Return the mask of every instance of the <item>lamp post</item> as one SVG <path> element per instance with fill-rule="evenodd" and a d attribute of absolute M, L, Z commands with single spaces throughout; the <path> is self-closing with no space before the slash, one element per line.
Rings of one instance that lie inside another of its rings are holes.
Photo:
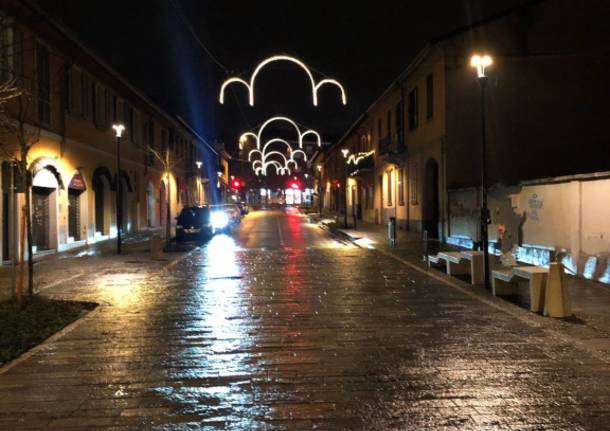
<path fill-rule="evenodd" d="M 347 190 L 348 186 L 347 184 L 348 180 L 347 165 L 347 157 L 349 153 L 349 149 L 345 148 L 341 150 L 345 162 L 344 165 L 344 228 L 348 228 L 347 201 Z"/>
<path fill-rule="evenodd" d="M 480 219 L 481 241 L 481 246 L 483 250 L 484 262 L 484 271 L 485 289 L 491 290 L 490 279 L 490 273 L 488 243 L 488 226 L 490 222 L 490 216 L 487 201 L 487 169 L 486 162 L 487 158 L 486 139 L 485 97 L 485 91 L 487 80 L 485 73 L 485 68 L 491 65 L 493 61 L 489 55 L 480 56 L 475 54 L 471 59 L 470 66 L 477 69 L 477 76 L 480 88 L 481 132 L 481 206 Z"/>
<path fill-rule="evenodd" d="M 120 155 L 120 146 L 122 134 L 125 129 L 124 125 L 120 124 L 115 124 L 111 127 L 115 130 L 116 138 L 116 155 L 117 159 L 116 194 L 116 214 L 117 236 L 117 254 L 121 254 L 121 241 L 122 219 L 122 213 L 121 202 L 122 192 L 120 174 L 121 170 Z"/>
<path fill-rule="evenodd" d="M 195 163 L 197 167 L 198 172 L 197 173 L 197 180 L 198 178 L 197 185 L 197 204 L 201 206 L 201 181 L 202 183 L 201 176 L 201 172 L 202 162 L 200 161 L 196 161 Z"/>
<path fill-rule="evenodd" d="M 318 202 L 320 218 L 322 215 L 322 165 L 317 163 L 316 168 L 318 172 Z"/>

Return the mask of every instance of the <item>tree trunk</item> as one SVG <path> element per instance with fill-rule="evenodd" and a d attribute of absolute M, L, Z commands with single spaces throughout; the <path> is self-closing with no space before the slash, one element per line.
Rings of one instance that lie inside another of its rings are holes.
<path fill-rule="evenodd" d="M 25 204 L 26 230 L 28 253 L 28 294 L 30 301 L 33 297 L 34 293 L 34 262 L 33 258 L 32 235 L 31 204 L 30 206 L 31 192 L 31 186 L 29 178 L 26 171 L 26 189 Z"/>

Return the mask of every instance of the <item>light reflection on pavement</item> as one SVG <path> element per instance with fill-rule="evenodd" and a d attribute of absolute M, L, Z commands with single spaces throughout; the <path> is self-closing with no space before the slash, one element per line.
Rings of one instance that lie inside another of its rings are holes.
<path fill-rule="evenodd" d="M 79 285 L 52 287 L 51 294 L 95 300 L 104 304 L 98 313 L 55 342 L 0 377 L 0 429 L 90 429 L 95 427 L 115 429 L 455 429 L 605 429 L 610 395 L 607 367 L 562 341 L 550 338 L 542 328 L 534 328 L 446 285 L 400 265 L 377 252 L 339 243 L 297 213 L 253 211 L 230 235 L 218 235 L 164 272 L 149 272 L 144 264 L 127 270 L 112 270 Z"/>

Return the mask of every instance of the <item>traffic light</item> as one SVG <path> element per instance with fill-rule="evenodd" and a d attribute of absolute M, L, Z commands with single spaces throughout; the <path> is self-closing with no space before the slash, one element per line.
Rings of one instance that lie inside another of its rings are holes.
<path fill-rule="evenodd" d="M 237 190 L 241 189 L 242 188 L 244 184 L 243 181 L 238 178 L 234 178 L 231 183 L 231 185 L 232 189 Z"/>
<path fill-rule="evenodd" d="M 298 180 L 294 179 L 296 180 L 291 180 L 289 183 L 289 188 L 295 190 L 300 190 L 301 188 L 301 184 Z"/>

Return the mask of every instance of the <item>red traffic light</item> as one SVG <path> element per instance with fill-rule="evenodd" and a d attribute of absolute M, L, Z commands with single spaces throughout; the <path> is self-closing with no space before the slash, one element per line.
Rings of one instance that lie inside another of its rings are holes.
<path fill-rule="evenodd" d="M 301 186 L 300 182 L 296 180 L 292 180 L 291 182 L 290 180 L 289 187 L 290 189 L 297 190 L 301 188 Z"/>
<path fill-rule="evenodd" d="M 231 187 L 236 190 L 240 189 L 243 185 L 243 183 L 240 179 L 236 178 L 234 179 L 233 179 L 231 183 Z"/>

